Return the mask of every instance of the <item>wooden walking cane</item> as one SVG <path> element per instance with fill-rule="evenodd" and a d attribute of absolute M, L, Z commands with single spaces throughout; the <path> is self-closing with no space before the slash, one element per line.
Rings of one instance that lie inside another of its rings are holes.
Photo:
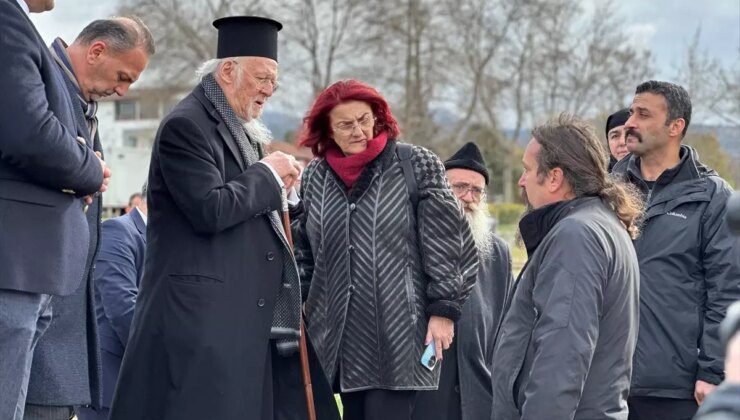
<path fill-rule="evenodd" d="M 316 415 L 309 364 L 307 350 L 307 346 L 305 328 L 303 320 L 302 309 L 299 311 L 300 325 L 300 330 L 299 347 L 301 371 L 306 399 L 307 411 L 309 420 L 316 420 Z M 293 243 L 291 229 L 290 218 L 288 208 L 287 194 L 285 189 L 283 189 L 283 211 L 282 218 L 284 229 L 288 243 L 290 247 L 291 255 L 293 252 Z"/>

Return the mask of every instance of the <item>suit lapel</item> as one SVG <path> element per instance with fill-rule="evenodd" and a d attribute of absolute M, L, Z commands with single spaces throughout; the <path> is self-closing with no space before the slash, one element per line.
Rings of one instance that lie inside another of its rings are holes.
<path fill-rule="evenodd" d="M 133 221 L 135 226 L 139 233 L 146 237 L 146 231 L 147 227 L 138 209 L 134 208 L 129 212 L 129 216 Z"/>

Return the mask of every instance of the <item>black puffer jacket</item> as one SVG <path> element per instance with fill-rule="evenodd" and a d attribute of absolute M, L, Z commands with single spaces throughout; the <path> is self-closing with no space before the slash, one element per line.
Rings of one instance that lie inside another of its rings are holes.
<path fill-rule="evenodd" d="M 313 160 L 305 170 L 301 190 L 304 213 L 294 226 L 296 258 L 301 276 L 307 327 L 320 360 L 331 382 L 339 370 L 339 382 L 342 392 L 376 388 L 398 390 L 436 389 L 440 369 L 431 372 L 420 364 L 429 315 L 437 315 L 457 320 L 462 306 L 469 295 L 477 274 L 477 251 L 467 223 L 446 181 L 442 164 L 434 154 L 422 147 L 414 147 L 411 159 L 419 191 L 419 200 L 416 212 L 412 207 L 400 162 L 395 153 L 396 142 L 390 139 L 384 151 L 367 167 L 349 192 L 324 159 Z"/>
<path fill-rule="evenodd" d="M 641 234 L 634 244 L 640 264 L 641 285 L 640 298 L 641 307 L 640 328 L 634 362 L 631 395 L 692 399 L 696 380 L 719 384 L 723 378 L 723 353 L 718 335 L 718 327 L 729 305 L 740 298 L 740 239 L 732 236 L 725 220 L 726 204 L 731 192 L 726 182 L 713 171 L 700 163 L 695 150 L 687 146 L 681 146 L 679 165 L 664 172 L 656 181 L 651 192 L 642 178 L 637 156 L 624 157 L 614 168 L 614 173 L 637 186 L 646 197 L 646 214 Z"/>

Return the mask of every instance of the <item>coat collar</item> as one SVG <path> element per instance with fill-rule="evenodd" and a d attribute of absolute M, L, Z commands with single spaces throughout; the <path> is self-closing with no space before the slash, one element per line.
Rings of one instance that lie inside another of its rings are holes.
<path fill-rule="evenodd" d="M 539 245 L 557 223 L 568 215 L 571 211 L 587 202 L 597 199 L 597 197 L 589 196 L 585 197 L 581 197 L 570 200 L 553 203 L 531 211 L 523 217 L 519 223 L 519 229 L 527 251 L 528 257 L 531 258 Z"/>
<path fill-rule="evenodd" d="M 696 180 L 708 175 L 716 174 L 716 172 L 702 164 L 699 160 L 696 150 L 686 145 L 682 145 L 679 151 L 679 162 L 673 167 L 666 170 L 660 175 L 656 181 L 656 185 L 663 186 L 674 183 L 692 180 Z M 638 180 L 644 182 L 640 167 L 640 158 L 630 153 L 629 157 L 622 160 L 615 167 L 615 172 L 625 172 L 630 180 L 634 181 Z"/>
<path fill-rule="evenodd" d="M 246 168 L 241 153 L 235 140 L 229 131 L 225 123 L 215 107 L 205 95 L 203 87 L 199 84 L 192 92 L 193 96 L 201 103 L 217 124 L 217 130 L 230 151 L 236 160 L 240 169 L 242 171 Z"/>

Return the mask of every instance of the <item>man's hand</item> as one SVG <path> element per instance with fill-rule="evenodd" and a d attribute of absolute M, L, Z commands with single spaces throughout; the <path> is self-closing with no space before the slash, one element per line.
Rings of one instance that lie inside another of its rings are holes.
<path fill-rule="evenodd" d="M 105 161 L 102 160 L 102 154 L 96 151 L 95 154 L 98 158 L 100 162 L 103 172 L 103 180 L 101 186 L 99 190 L 100 193 L 107 191 L 110 178 L 112 173 L 110 169 L 106 166 Z M 85 205 L 90 205 L 93 200 L 93 195 L 89 195 L 84 197 Z"/>
<path fill-rule="evenodd" d="M 435 351 L 436 359 L 441 361 L 443 359 L 442 350 L 448 349 L 452 343 L 454 335 L 454 323 L 449 319 L 438 316 L 431 316 L 428 323 L 428 328 L 425 341 L 425 345 L 428 345 L 434 338 L 435 346 Z"/>
<path fill-rule="evenodd" d="M 289 190 L 293 186 L 301 171 L 301 167 L 294 157 L 279 151 L 275 151 L 261 160 L 263 162 L 271 166 L 282 180 L 285 186 L 286 190 Z"/>
<path fill-rule="evenodd" d="M 717 386 L 700 380 L 696 380 L 694 396 L 696 401 L 698 405 L 702 404 L 704 400 Z"/>

